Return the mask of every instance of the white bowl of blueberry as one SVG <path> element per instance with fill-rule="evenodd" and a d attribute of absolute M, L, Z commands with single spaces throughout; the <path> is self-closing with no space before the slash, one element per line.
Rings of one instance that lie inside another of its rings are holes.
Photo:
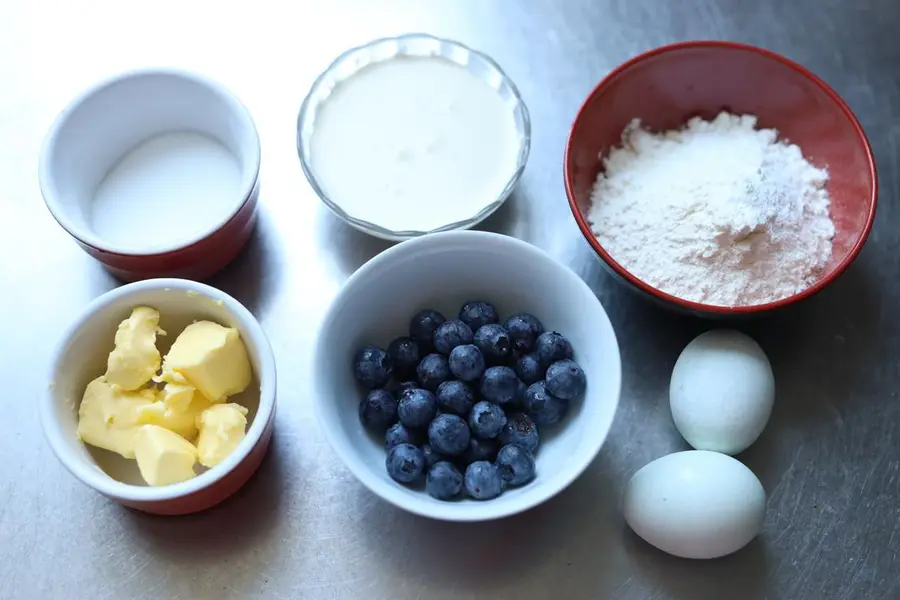
<path fill-rule="evenodd" d="M 524 511 L 552 497 L 579 476 L 600 451 L 614 417 L 620 393 L 621 364 L 615 335 L 606 313 L 591 290 L 577 275 L 532 245 L 500 234 L 467 231 L 433 234 L 402 243 L 373 258 L 349 279 L 324 318 L 318 341 L 315 404 L 320 423 L 335 452 L 362 483 L 384 499 L 415 514 L 451 521 L 474 521 L 498 518 Z"/>

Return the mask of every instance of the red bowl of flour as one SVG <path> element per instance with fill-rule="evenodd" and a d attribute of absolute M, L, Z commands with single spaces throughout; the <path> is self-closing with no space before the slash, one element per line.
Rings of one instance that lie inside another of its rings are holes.
<path fill-rule="evenodd" d="M 877 177 L 874 157 L 864 130 L 846 103 L 824 82 L 802 66 L 765 49 L 730 42 L 696 41 L 664 46 L 639 55 L 613 70 L 591 91 L 574 120 L 565 150 L 564 175 L 569 205 L 581 231 L 611 273 L 629 286 L 669 307 L 704 316 L 754 314 L 786 306 L 818 292 L 840 275 L 857 256 L 868 236 L 874 220 L 877 198 Z M 629 271 L 596 238 L 589 219 L 592 189 L 611 150 L 621 145 L 623 130 L 636 118 L 652 133 L 681 129 L 694 116 L 710 121 L 723 111 L 737 115 L 755 115 L 758 129 L 776 129 L 780 139 L 799 146 L 805 159 L 815 167 L 827 170 L 828 177 L 825 189 L 830 199 L 829 213 L 834 226 L 831 255 L 808 288 L 777 300 L 754 304 L 729 306 L 687 300 L 657 289 Z"/>

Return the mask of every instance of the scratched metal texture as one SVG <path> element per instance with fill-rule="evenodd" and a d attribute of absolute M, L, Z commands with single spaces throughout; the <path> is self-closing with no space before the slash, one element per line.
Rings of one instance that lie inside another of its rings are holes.
<path fill-rule="evenodd" d="M 0 599 L 430 599 L 611 599 L 708 600 L 900 599 L 898 463 L 900 459 L 900 320 L 897 138 L 900 133 L 900 4 L 892 0 L 716 0 L 340 2 L 29 1 L 0 3 L 0 313 L 5 336 L 0 347 Z M 568 491 L 539 509 L 505 521 L 474 525 L 444 524 L 410 516 L 379 501 L 359 485 L 328 448 L 310 412 L 310 353 L 317 322 L 345 278 L 386 245 L 347 228 L 320 205 L 302 175 L 294 150 L 294 123 L 301 100 L 315 75 L 341 50 L 374 37 L 422 30 L 460 40 L 493 55 L 516 81 L 534 117 L 534 152 L 516 195 L 485 227 L 527 239 L 566 262 L 593 287 L 618 331 L 625 371 L 621 405 L 602 455 Z M 653 459 L 684 447 L 667 410 L 668 375 L 680 349 L 709 324 L 667 314 L 627 293 L 603 273 L 567 211 L 560 166 L 568 126 L 585 94 L 616 64 L 655 45 L 694 38 L 724 38 L 763 45 L 803 63 L 831 83 L 859 115 L 874 144 L 882 183 L 878 221 L 867 246 L 848 273 L 823 294 L 777 316 L 739 325 L 757 338 L 770 356 L 779 386 L 771 426 L 742 458 L 759 476 L 770 496 L 763 535 L 736 555 L 708 563 L 666 557 L 631 534 L 621 518 L 621 493 L 632 472 Z M 278 359 L 280 401 L 273 449 L 257 477 L 233 500 L 204 514 L 185 518 L 153 518 L 121 508 L 78 483 L 59 465 L 42 439 L 34 403 L 48 384 L 41 376 L 56 336 L 88 301 L 118 284 L 76 247 L 43 208 L 36 180 L 36 160 L 43 133 L 60 107 L 82 88 L 117 71 L 145 65 L 176 65 L 204 72 L 234 89 L 257 119 L 263 144 L 262 221 L 246 253 L 212 282 L 243 301 L 261 319 Z"/>

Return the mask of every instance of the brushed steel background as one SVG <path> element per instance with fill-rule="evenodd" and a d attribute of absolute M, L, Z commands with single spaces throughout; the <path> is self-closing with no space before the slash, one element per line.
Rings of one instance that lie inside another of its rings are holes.
<path fill-rule="evenodd" d="M 900 346 L 897 207 L 900 124 L 900 4 L 891 0 L 519 0 L 218 2 L 11 0 L 0 5 L 0 313 L 4 335 L 0 350 L 0 598 L 171 599 L 611 599 L 708 600 L 900 599 L 900 480 Z M 294 148 L 296 114 L 309 84 L 334 56 L 352 44 L 413 30 L 457 39 L 492 55 L 518 84 L 533 118 L 533 150 L 515 197 L 483 227 L 524 238 L 566 262 L 592 286 L 617 327 L 624 364 L 623 400 L 602 455 L 568 491 L 534 511 L 502 522 L 455 526 L 409 516 L 379 501 L 358 484 L 330 451 L 310 413 L 311 342 L 324 309 L 348 275 L 388 244 L 364 236 L 341 223 L 320 204 L 303 177 Z M 770 498 L 764 534 L 737 555 L 710 562 L 690 562 L 662 555 L 632 534 L 621 518 L 620 495 L 632 472 L 651 460 L 686 446 L 673 427 L 667 404 L 668 376 L 681 347 L 709 324 L 663 312 L 623 289 L 604 274 L 566 208 L 561 163 L 569 124 L 587 91 L 616 64 L 655 45 L 694 38 L 724 38 L 762 45 L 798 60 L 828 81 L 856 110 L 874 145 L 881 177 L 879 216 L 867 246 L 853 267 L 826 292 L 774 317 L 740 324 L 769 352 L 778 384 L 775 413 L 764 436 L 741 457 L 761 478 Z M 249 247 L 231 267 L 210 282 L 241 300 L 262 320 L 278 360 L 280 398 L 273 448 L 261 471 L 240 494 L 214 511 L 187 518 L 152 518 L 122 508 L 81 485 L 58 464 L 41 436 L 35 403 L 46 387 L 46 361 L 61 331 L 87 302 L 118 284 L 67 237 L 42 205 L 36 176 L 39 145 L 54 116 L 72 96 L 98 79 L 127 68 L 169 64 L 200 71 L 226 84 L 247 104 L 258 124 L 263 146 L 261 222 Z"/>

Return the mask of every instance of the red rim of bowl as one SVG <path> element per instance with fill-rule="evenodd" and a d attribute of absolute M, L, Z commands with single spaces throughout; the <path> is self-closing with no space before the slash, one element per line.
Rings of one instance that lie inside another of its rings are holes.
<path fill-rule="evenodd" d="M 564 182 L 570 208 L 581 232 L 594 250 L 617 274 L 642 291 L 661 300 L 691 311 L 729 315 L 758 313 L 783 307 L 813 295 L 823 289 L 843 273 L 855 259 L 866 242 L 874 223 L 878 194 L 878 182 L 875 159 L 868 139 L 860 123 L 846 102 L 825 82 L 805 67 L 775 52 L 751 45 L 734 42 L 706 40 L 682 42 L 657 47 L 633 57 L 612 70 L 593 88 L 579 109 L 571 128 L 566 145 L 564 159 Z M 678 298 L 649 285 L 633 275 L 613 258 L 596 239 L 586 218 L 578 206 L 572 188 L 572 177 L 570 171 L 572 138 L 575 128 L 582 118 L 588 102 L 614 79 L 633 66 L 645 60 L 670 51 L 698 47 L 714 47 L 749 51 L 777 61 L 799 73 L 817 85 L 840 109 L 852 125 L 865 150 L 872 186 L 872 193 L 865 225 L 860 236 L 847 256 L 830 272 L 805 290 L 776 301 L 757 305 L 731 307 L 705 304 Z"/>

